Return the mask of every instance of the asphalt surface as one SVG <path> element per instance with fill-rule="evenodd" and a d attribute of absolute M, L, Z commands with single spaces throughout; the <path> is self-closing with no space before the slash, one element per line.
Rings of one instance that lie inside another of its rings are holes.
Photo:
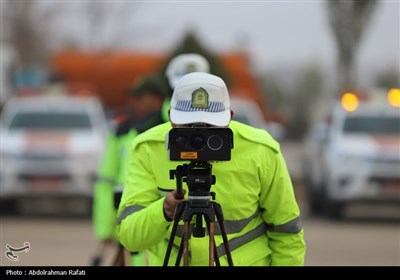
<path fill-rule="evenodd" d="M 53 217 L 42 218 L 35 216 L 30 217 L 8 216 L 1 217 L 1 266 L 89 266 L 93 264 L 93 258 L 99 253 L 100 249 L 94 237 L 90 219 L 82 217 Z M 388 218 L 349 217 L 340 221 L 332 221 L 319 218 L 304 217 L 303 222 L 307 247 L 307 252 L 305 262 L 305 266 L 400 266 L 400 227 L 397 219 Z M 7 246 L 14 248 L 24 247 L 24 242 L 29 242 L 29 251 L 14 252 L 18 259 L 13 261 L 5 255 L 9 251 Z M 115 253 L 113 247 L 106 247 L 102 265 L 110 265 Z"/>
<path fill-rule="evenodd" d="M 307 198 L 304 194 L 300 179 L 300 155 L 298 146 L 288 144 L 282 147 L 288 166 L 293 178 L 297 198 L 302 212 L 307 250 L 305 262 L 305 266 L 400 266 L 400 208 L 368 206 L 349 208 L 345 219 L 337 221 L 329 220 L 322 218 L 309 216 L 307 208 Z M 100 247 L 94 236 L 89 216 L 47 215 L 40 215 L 20 216 L 13 214 L 2 214 L 0 219 L 1 249 L 0 266 L 89 266 L 93 264 L 93 259 L 100 251 Z M 102 265 L 110 265 L 115 253 L 114 247 L 106 247 Z M 9 247 L 16 249 L 21 248 L 20 252 L 9 253 Z M 11 260 L 13 256 L 18 258 Z"/>

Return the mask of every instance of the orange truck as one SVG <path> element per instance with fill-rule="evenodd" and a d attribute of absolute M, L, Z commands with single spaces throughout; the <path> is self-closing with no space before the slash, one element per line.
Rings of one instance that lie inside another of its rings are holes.
<path fill-rule="evenodd" d="M 115 115 L 123 114 L 123 111 L 127 93 L 125 89 L 139 76 L 151 73 L 160 69 L 169 57 L 166 55 L 161 55 L 127 52 L 99 53 L 76 51 L 63 51 L 57 53 L 52 57 L 51 66 L 54 72 L 66 82 L 73 91 L 91 92 L 98 96 L 105 108 Z M 267 102 L 255 78 L 251 73 L 247 56 L 242 53 L 227 53 L 218 56 L 219 61 L 228 74 L 230 78 L 229 88 L 232 98 L 241 98 L 254 101 L 260 109 L 265 122 L 271 119 L 267 109 Z"/>

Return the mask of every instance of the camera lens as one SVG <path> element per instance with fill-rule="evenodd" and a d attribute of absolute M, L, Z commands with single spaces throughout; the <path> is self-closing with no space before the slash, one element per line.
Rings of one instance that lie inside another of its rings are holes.
<path fill-rule="evenodd" d="M 221 137 L 217 135 L 213 135 L 208 139 L 207 143 L 208 147 L 212 150 L 220 150 L 223 145 L 223 141 Z"/>
<path fill-rule="evenodd" d="M 190 140 L 190 145 L 196 150 L 200 150 L 204 147 L 205 143 L 204 137 L 200 135 L 194 135 Z"/>
<path fill-rule="evenodd" d="M 175 145 L 178 149 L 182 149 L 186 148 L 187 141 L 186 137 L 182 136 L 177 136 L 175 139 Z"/>

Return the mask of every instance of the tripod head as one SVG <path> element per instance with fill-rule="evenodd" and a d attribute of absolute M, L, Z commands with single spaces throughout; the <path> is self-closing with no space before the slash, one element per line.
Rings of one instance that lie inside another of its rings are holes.
<path fill-rule="evenodd" d="M 211 185 L 215 184 L 216 180 L 215 175 L 212 175 L 212 166 L 210 163 L 201 161 L 201 162 L 194 161 L 189 164 L 185 164 L 177 166 L 176 170 L 170 170 L 170 177 L 171 181 L 176 176 L 177 193 L 176 198 L 182 200 L 183 196 L 182 182 L 186 182 L 189 188 L 187 206 L 189 210 L 188 210 L 187 214 L 191 215 L 205 211 L 210 208 L 210 199 L 215 200 L 215 193 L 210 191 Z M 202 226 L 199 215 L 196 215 L 197 222 L 193 234 L 196 237 L 205 237 L 205 230 Z"/>
<path fill-rule="evenodd" d="M 212 175 L 212 166 L 209 162 L 203 161 L 193 161 L 189 164 L 178 165 L 175 170 L 170 170 L 170 179 L 172 180 L 176 178 L 177 199 L 182 199 L 183 195 L 182 182 L 186 182 L 189 190 L 188 197 L 189 200 L 193 199 L 198 200 L 205 199 L 210 201 L 210 196 L 215 200 L 215 193 L 210 192 L 211 186 L 216 183 L 216 179 L 215 175 Z"/>

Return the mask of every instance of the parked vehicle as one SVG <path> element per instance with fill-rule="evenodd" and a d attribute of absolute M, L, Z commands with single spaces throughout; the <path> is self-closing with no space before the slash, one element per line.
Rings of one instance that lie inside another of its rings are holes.
<path fill-rule="evenodd" d="M 318 122 L 310 131 L 306 139 L 304 152 L 303 172 L 309 198 L 311 213 L 322 213 L 332 217 L 338 218 L 342 216 L 346 205 L 358 202 L 370 203 L 371 202 L 392 203 L 400 205 L 400 89 L 392 89 L 384 92 L 371 92 L 367 98 L 363 99 L 355 93 L 346 93 L 334 108 L 329 116 L 330 122 Z"/>
<path fill-rule="evenodd" d="M 281 140 L 284 136 L 285 130 L 283 126 L 277 123 L 270 122 L 266 122 L 263 114 L 259 106 L 251 99 L 240 98 L 236 97 L 232 97 L 230 101 L 231 105 L 231 109 L 232 109 L 234 113 L 233 115 L 233 119 L 252 126 L 258 128 L 264 129 L 268 131 L 276 140 Z"/>
<path fill-rule="evenodd" d="M 105 138 L 108 130 L 107 123 L 102 106 L 96 98 L 88 97 L 56 96 L 13 97 L 6 103 L 2 112 L 0 130 L 1 135 L 0 156 L 1 161 L 0 182 L 1 200 L 26 201 L 22 204 L 38 198 L 59 197 L 78 197 L 90 200 L 92 196 L 92 187 L 105 143 Z"/>

